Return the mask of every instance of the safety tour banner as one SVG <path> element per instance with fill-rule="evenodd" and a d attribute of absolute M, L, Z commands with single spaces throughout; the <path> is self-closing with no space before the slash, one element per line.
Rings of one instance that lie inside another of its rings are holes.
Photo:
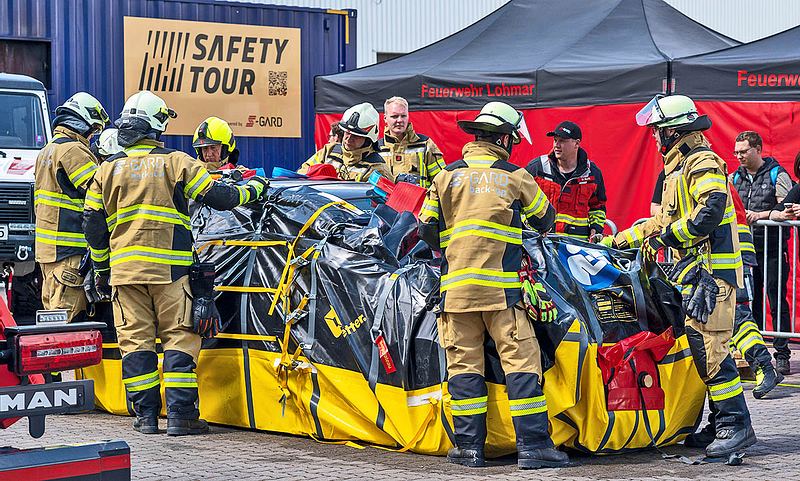
<path fill-rule="evenodd" d="M 178 117 L 170 122 L 169 134 L 191 135 L 202 120 L 212 115 L 227 119 L 238 136 L 277 137 L 301 137 L 301 131 L 301 33 L 300 29 L 236 24 L 167 20 L 151 18 L 124 17 L 125 97 L 141 90 L 150 90 L 164 99 L 168 105 L 178 113 Z"/>
<path fill-rule="evenodd" d="M 200 260 L 214 262 L 217 268 L 217 304 L 226 324 L 219 336 L 204 341 L 197 368 L 201 415 L 210 422 L 308 436 L 320 441 L 369 444 L 395 450 L 443 455 L 454 442 L 444 354 L 439 344 L 434 307 L 438 303 L 439 281 L 438 258 L 418 239 L 416 217 L 380 205 L 370 214 L 343 200 L 307 186 L 273 189 L 267 204 L 220 212 L 202 206 L 191 217 Z M 526 231 L 524 245 L 560 312 L 552 323 L 532 322 L 541 347 L 548 412 L 554 442 L 587 453 L 605 454 L 677 442 L 693 430 L 702 412 L 705 388 L 697 374 L 684 333 L 680 297 L 656 265 L 644 267 L 637 251 L 621 252 L 559 236 L 540 237 Z M 488 393 L 487 452 L 491 457 L 516 451 L 503 371 L 492 341 L 485 344 Z M 84 375 L 95 380 L 96 405 L 112 413 L 127 414 L 119 354 L 112 327 L 105 333 L 103 363 L 83 370 Z"/>

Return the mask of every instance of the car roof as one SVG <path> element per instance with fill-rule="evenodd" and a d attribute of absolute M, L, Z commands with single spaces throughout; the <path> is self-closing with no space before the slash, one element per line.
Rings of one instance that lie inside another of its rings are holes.
<path fill-rule="evenodd" d="M 45 91 L 44 85 L 39 81 L 31 77 L 23 75 L 6 73 L 0 72 L 0 88 Z"/>

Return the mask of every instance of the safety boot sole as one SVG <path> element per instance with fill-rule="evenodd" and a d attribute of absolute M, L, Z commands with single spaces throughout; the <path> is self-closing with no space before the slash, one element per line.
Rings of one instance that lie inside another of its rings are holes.
<path fill-rule="evenodd" d="M 550 461 L 530 459 L 523 459 L 518 461 L 518 468 L 522 470 L 536 469 L 549 468 L 557 468 L 566 467 L 570 465 L 570 461 L 559 462 L 561 461 Z"/>

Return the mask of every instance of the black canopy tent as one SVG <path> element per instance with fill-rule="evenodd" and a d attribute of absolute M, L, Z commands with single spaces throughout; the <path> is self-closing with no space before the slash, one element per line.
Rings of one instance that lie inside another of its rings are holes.
<path fill-rule="evenodd" d="M 473 115 L 487 101 L 502 100 L 524 111 L 535 145 L 519 144 L 511 160 L 520 164 L 549 151 L 550 141 L 543 135 L 565 118 L 577 122 L 584 131 L 583 145 L 602 169 L 620 174 L 606 177 L 610 217 L 623 226 L 646 214 L 658 166 L 656 149 L 645 129 L 637 129 L 633 119 L 637 110 L 656 93 L 667 90 L 671 59 L 729 47 L 739 43 L 695 22 L 660 0 L 513 0 L 490 15 L 463 30 L 429 46 L 390 61 L 357 70 L 315 78 L 316 126 L 318 146 L 326 142 L 329 126 L 350 106 L 367 101 L 382 110 L 384 100 L 397 94 L 409 100 L 415 129 L 432 137 L 450 162 L 457 159 L 468 137 L 457 129 L 455 120 Z M 640 163 L 643 158 L 654 162 Z"/>
<path fill-rule="evenodd" d="M 512 97 L 519 108 L 602 104 L 647 101 L 656 92 L 664 90 L 669 60 L 725 48 L 739 43 L 695 22 L 661 0 L 514 0 L 478 22 L 438 42 L 409 54 L 377 65 L 339 74 L 317 77 L 315 84 L 317 113 L 338 113 L 359 102 L 369 101 L 377 106 L 393 94 L 406 97 L 414 109 L 478 108 L 492 97 L 486 87 L 533 86 L 532 93 L 502 96 Z M 459 94 L 434 97 L 422 94 L 445 88 L 467 88 L 471 86 L 473 91 L 464 90 Z M 483 88 L 483 95 L 473 90 Z"/>

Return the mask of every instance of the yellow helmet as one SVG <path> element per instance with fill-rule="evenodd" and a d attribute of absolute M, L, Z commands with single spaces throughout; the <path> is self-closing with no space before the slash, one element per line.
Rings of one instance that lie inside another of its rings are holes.
<path fill-rule="evenodd" d="M 222 145 L 221 159 L 225 159 L 233 152 L 236 147 L 235 139 L 232 130 L 227 122 L 217 117 L 209 117 L 202 122 L 195 131 L 192 145 L 196 150 L 198 157 L 202 159 L 201 148 L 206 146 L 215 145 Z"/>

